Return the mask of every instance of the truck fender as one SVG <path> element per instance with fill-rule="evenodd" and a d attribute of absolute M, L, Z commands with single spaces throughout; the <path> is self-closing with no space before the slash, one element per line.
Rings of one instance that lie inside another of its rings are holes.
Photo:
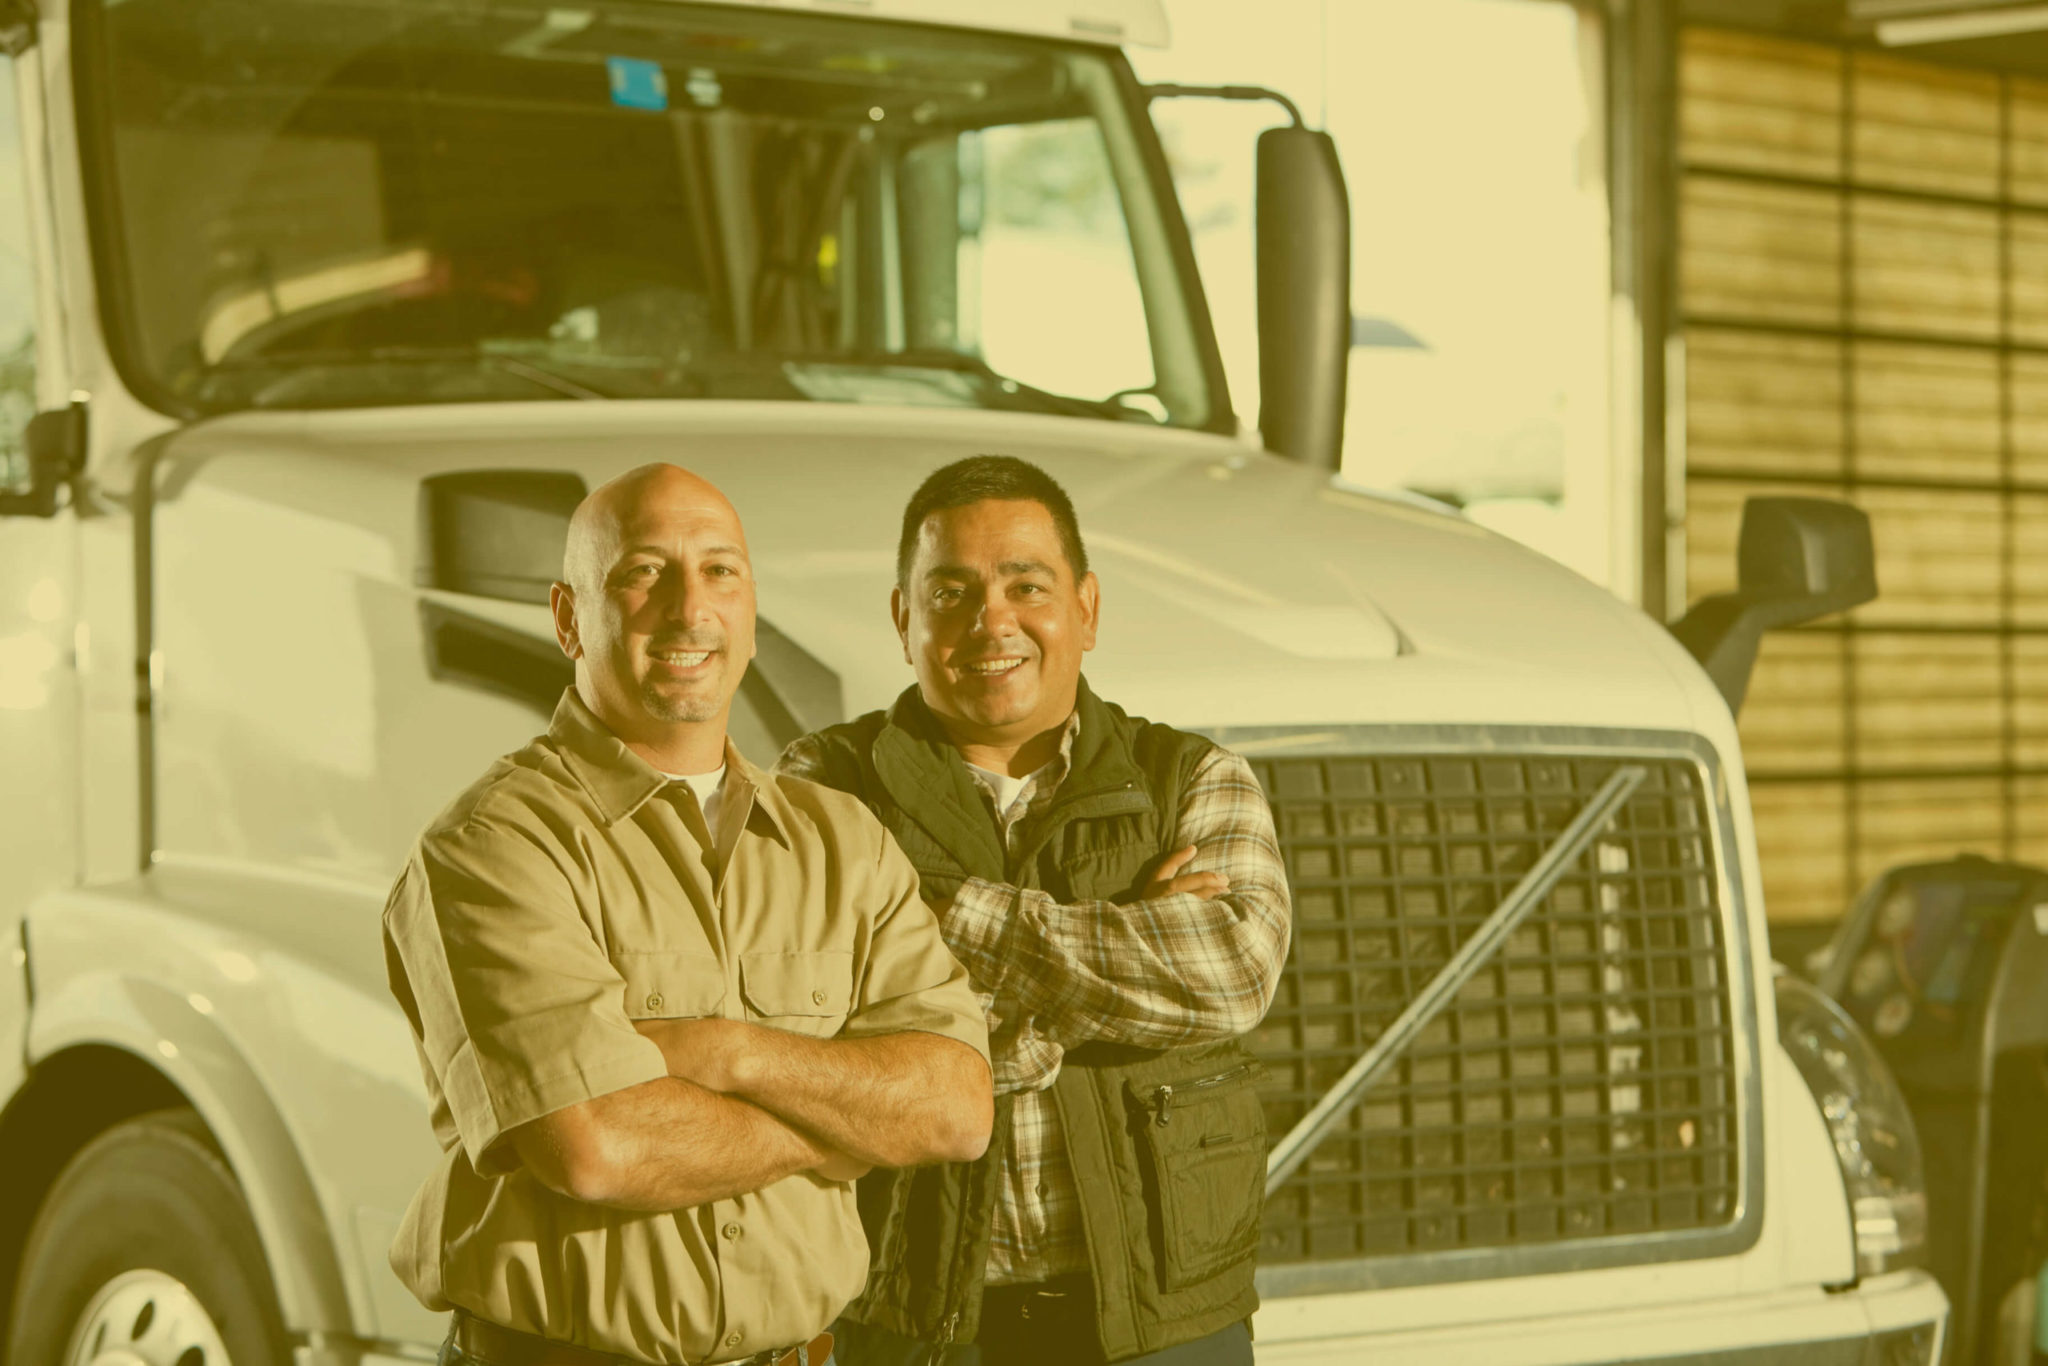
<path fill-rule="evenodd" d="M 333 1237 L 300 1154 L 282 1118 L 245 1057 L 228 1036 L 192 1002 L 153 982 L 107 972 L 78 974 L 33 1003 L 26 1051 L 31 1069 L 69 1049 L 87 1046 L 112 1047 L 134 1055 L 162 1074 L 186 1098 L 210 1130 L 242 1188 L 268 1260 L 285 1325 L 299 1333 L 350 1333 L 353 1319 Z"/>

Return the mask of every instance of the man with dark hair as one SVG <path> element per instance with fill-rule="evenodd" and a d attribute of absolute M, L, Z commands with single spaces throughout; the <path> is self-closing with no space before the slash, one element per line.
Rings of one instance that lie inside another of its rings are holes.
<path fill-rule="evenodd" d="M 1081 656 L 1094 646 L 1101 599 L 1069 498 L 1045 471 L 1014 457 L 980 456 L 939 469 L 914 493 L 904 516 L 891 611 L 916 682 L 890 708 L 797 740 L 780 767 L 860 796 L 909 854 L 947 942 L 989 1001 L 998 1112 L 984 1158 L 867 1177 L 860 1196 L 875 1256 L 868 1289 L 842 1320 L 845 1366 L 901 1366 L 943 1356 L 945 1366 L 1145 1361 L 1163 1366 L 1246 1366 L 1265 1149 L 1256 1065 L 1239 1041 L 1271 1004 L 1288 943 L 1289 899 L 1269 808 L 1246 762 L 1204 738 L 1130 716 L 1092 693 L 1080 675 Z"/>
<path fill-rule="evenodd" d="M 929 475 L 905 506 L 895 562 L 899 596 L 908 586 L 916 551 L 926 522 L 931 516 L 985 501 L 1038 503 L 1050 518 L 1071 578 L 1093 599 L 1098 593 L 1072 502 L 1058 482 L 1035 465 L 1014 457 L 983 455 L 959 461 Z M 901 631 L 901 600 L 894 605 Z"/>

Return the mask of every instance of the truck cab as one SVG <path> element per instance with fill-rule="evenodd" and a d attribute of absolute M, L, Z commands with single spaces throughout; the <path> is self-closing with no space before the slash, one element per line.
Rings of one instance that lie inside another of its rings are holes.
<path fill-rule="evenodd" d="M 418 830 L 493 759 L 539 731 L 568 677 L 544 606 L 567 512 L 586 489 L 652 459 L 686 464 L 721 486 L 746 520 L 759 587 L 760 652 L 734 710 L 734 742 L 762 764 L 799 733 L 885 705 L 911 680 L 887 616 L 895 526 L 907 494 L 938 464 L 992 450 L 1040 463 L 1073 494 L 1103 588 L 1105 626 L 1088 675 L 1101 694 L 1245 753 L 1271 798 L 1294 892 L 1294 945 L 1275 1006 L 1254 1036 L 1274 1153 L 1262 1232 L 1257 1352 L 1265 1363 L 1935 1360 L 1947 1304 L 1921 1265 L 1912 1173 L 1873 1185 L 1854 1163 L 1855 1126 L 1781 1047 L 1744 769 L 1724 694 L 1663 626 L 1556 565 L 1425 500 L 1351 486 L 1333 473 L 1349 326 L 1342 175 L 1320 134 L 1281 128 L 1260 157 L 1261 438 L 1240 431 L 1162 144 L 1123 48 L 1167 40 L 1156 0 L 403 0 L 50 0 L 0 9 L 9 92 L 0 116 L 0 395 L 11 443 L 0 463 L 0 908 L 14 961 L 0 980 L 0 1295 L 10 1362 L 348 1365 L 431 1360 L 445 1327 L 397 1283 L 385 1251 L 435 1151 L 413 1043 L 385 984 L 379 910 Z M 1504 931 L 1422 1015 L 1409 1010 L 1488 926 Z M 1547 865 L 1554 877 L 1511 926 L 1495 914 Z M 1369 1086 L 1349 1085 L 1359 1059 L 1398 1028 Z"/>

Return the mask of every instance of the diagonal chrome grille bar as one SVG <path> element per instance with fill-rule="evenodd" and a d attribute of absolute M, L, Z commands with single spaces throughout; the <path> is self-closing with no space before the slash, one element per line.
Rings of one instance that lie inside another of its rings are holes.
<path fill-rule="evenodd" d="M 1459 992 L 1526 917 L 1536 909 L 1587 846 L 1645 780 L 1648 769 L 1638 763 L 1616 770 L 1479 928 L 1336 1083 L 1269 1153 L 1265 1190 L 1268 1198 L 1300 1168 L 1322 1138 L 1351 1112 L 1382 1073 Z"/>

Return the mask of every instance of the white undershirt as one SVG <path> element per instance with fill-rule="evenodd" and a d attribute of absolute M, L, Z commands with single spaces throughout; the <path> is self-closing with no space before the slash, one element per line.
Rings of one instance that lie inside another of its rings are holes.
<path fill-rule="evenodd" d="M 1039 770 L 1021 777 L 1014 777 L 969 763 L 969 768 L 986 780 L 994 788 L 996 809 L 999 817 L 1007 817 L 1020 796 L 1025 786 Z"/>
<path fill-rule="evenodd" d="M 718 769 L 706 774 L 688 775 L 663 773 L 669 781 L 685 783 L 695 795 L 714 846 L 719 842 L 723 789 L 726 767 L 722 764 Z"/>

